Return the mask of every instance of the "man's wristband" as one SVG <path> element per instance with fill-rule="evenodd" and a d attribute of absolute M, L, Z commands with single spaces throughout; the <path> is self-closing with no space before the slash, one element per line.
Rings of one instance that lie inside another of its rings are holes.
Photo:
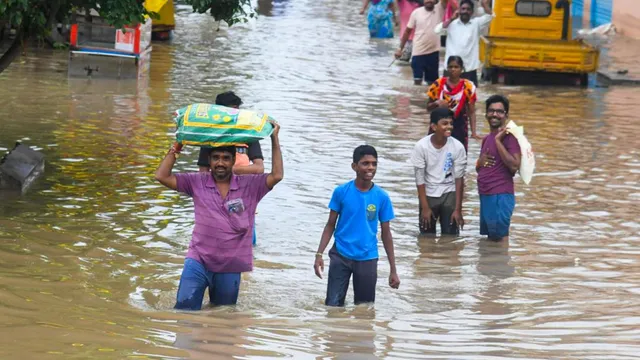
<path fill-rule="evenodd" d="M 319 252 L 317 254 L 316 252 L 316 257 L 323 257 L 323 253 Z"/>

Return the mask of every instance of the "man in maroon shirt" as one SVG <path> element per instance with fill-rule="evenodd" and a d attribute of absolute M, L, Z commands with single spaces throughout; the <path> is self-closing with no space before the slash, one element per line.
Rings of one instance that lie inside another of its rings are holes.
<path fill-rule="evenodd" d="M 175 309 L 200 310 L 206 288 L 209 288 L 210 302 L 214 305 L 229 305 L 236 304 L 242 272 L 247 272 L 253 270 L 252 237 L 256 208 L 259 202 L 284 176 L 283 163 L 278 135 L 280 126 L 273 122 L 274 130 L 271 136 L 273 161 L 271 173 L 238 176 L 233 173 L 236 151 L 234 146 L 212 148 L 210 154 L 210 172 L 181 173 L 175 174 L 172 171 L 179 148 L 175 146 L 170 149 L 156 172 L 155 177 L 158 181 L 167 187 L 192 197 L 194 202 L 195 224 L 179 285 Z"/>
<path fill-rule="evenodd" d="M 505 128 L 509 114 L 509 102 L 507 98 L 501 95 L 493 95 L 486 100 L 486 118 L 490 127 L 490 134 L 482 141 L 481 154 L 476 164 L 478 189 L 480 197 L 480 234 L 487 235 L 490 240 L 500 241 L 498 240 L 508 241 L 510 222 L 515 205 L 514 184 L 513 177 L 520 167 L 521 155 L 521 150 L 517 140 L 513 135 L 507 133 Z"/>
<path fill-rule="evenodd" d="M 233 172 L 237 175 L 241 175 L 260 174 L 264 173 L 264 159 L 259 141 L 255 141 L 244 146 L 236 146 L 236 159 L 233 168 Z M 218 105 L 239 109 L 243 102 L 232 90 L 216 95 L 215 104 Z M 210 172 L 210 160 L 211 148 L 205 147 L 201 147 L 197 163 L 199 167 L 199 172 Z M 257 241 L 255 224 L 253 230 L 253 246 L 255 246 Z"/>

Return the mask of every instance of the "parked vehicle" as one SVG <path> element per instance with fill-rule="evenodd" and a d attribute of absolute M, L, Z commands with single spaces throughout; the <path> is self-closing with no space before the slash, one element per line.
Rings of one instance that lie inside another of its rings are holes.
<path fill-rule="evenodd" d="M 151 41 L 152 22 L 148 17 L 144 23 L 128 26 L 123 29 L 117 29 L 107 24 L 96 14 L 80 18 L 71 26 L 70 43 L 69 76 L 84 76 L 123 79 L 130 78 L 136 79 L 148 72 L 152 48 Z"/>
<path fill-rule="evenodd" d="M 482 37 L 480 45 L 480 58 L 484 65 L 483 79 L 496 83 L 512 84 L 532 81 L 542 83 L 568 82 L 584 86 L 588 84 L 588 74 L 596 72 L 598 68 L 599 50 L 580 39 L 572 39 L 570 0 L 493 0 L 493 9 L 495 17 L 490 26 L 488 35 Z"/>

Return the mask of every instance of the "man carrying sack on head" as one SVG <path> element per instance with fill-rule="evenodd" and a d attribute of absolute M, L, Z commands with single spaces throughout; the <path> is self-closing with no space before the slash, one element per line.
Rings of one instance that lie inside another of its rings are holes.
<path fill-rule="evenodd" d="M 273 128 L 271 135 L 273 160 L 271 174 L 262 174 L 237 176 L 233 170 L 236 159 L 236 146 L 213 147 L 210 151 L 209 162 L 211 172 L 201 172 L 173 174 L 172 170 L 181 146 L 176 144 L 170 149 L 155 174 L 155 178 L 166 187 L 188 195 L 193 198 L 195 214 L 195 224 L 179 285 L 175 309 L 196 310 L 201 309 L 205 290 L 209 288 L 210 303 L 214 305 L 233 305 L 237 302 L 242 272 L 252 271 L 253 263 L 252 230 L 255 220 L 255 211 L 260 200 L 278 183 L 283 179 L 283 163 L 278 135 L 280 126 L 274 121 L 270 121 Z"/>

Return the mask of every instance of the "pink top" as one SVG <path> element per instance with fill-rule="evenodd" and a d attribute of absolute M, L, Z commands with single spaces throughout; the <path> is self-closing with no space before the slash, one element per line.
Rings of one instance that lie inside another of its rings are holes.
<path fill-rule="evenodd" d="M 176 175 L 178 191 L 193 197 L 195 216 L 195 224 L 187 256 L 200 262 L 208 270 L 212 272 L 244 272 L 251 271 L 253 266 L 252 239 L 255 214 L 258 203 L 269 191 L 266 181 L 268 174 L 232 176 L 229 191 L 226 198 L 222 198 L 210 173 L 185 173 Z"/>
<path fill-rule="evenodd" d="M 398 5 L 400 16 L 400 37 L 404 33 L 410 18 L 412 12 L 421 6 L 420 4 L 407 0 L 398 0 Z M 413 40 L 414 34 L 413 32 L 408 40 Z"/>

